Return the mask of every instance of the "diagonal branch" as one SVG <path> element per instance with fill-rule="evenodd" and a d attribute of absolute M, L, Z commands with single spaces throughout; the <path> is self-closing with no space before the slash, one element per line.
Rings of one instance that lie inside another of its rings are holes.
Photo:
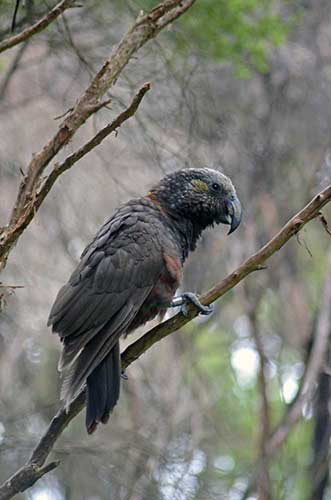
<path fill-rule="evenodd" d="M 53 170 L 47 177 L 35 198 L 35 202 L 31 208 L 32 212 L 38 209 L 59 176 L 64 172 L 69 169 L 77 162 L 103 141 L 108 136 L 112 133 L 117 131 L 118 128 L 126 121 L 135 114 L 144 96 L 151 88 L 150 83 L 145 83 L 134 97 L 129 107 L 117 116 L 116 119 L 102 129 L 91 139 L 80 148 L 69 156 L 60 164 L 56 164 Z"/>
<path fill-rule="evenodd" d="M 28 27 L 21 32 L 16 35 L 7 38 L 0 43 L 0 53 L 17 45 L 22 42 L 27 40 L 34 35 L 44 30 L 56 19 L 66 10 L 72 7 L 75 1 L 76 0 L 62 0 L 48 13 L 34 24 Z"/>
<path fill-rule="evenodd" d="M 306 206 L 287 222 L 285 226 L 266 244 L 257 252 L 249 258 L 223 280 L 200 298 L 202 304 L 209 304 L 218 299 L 234 287 L 247 276 L 253 272 L 262 268 L 266 261 L 279 250 L 299 231 L 311 220 L 320 216 L 320 210 L 331 201 L 331 184 L 309 202 Z M 45 473 L 45 463 L 57 440 L 64 430 L 83 408 L 85 404 L 85 391 L 83 390 L 72 402 L 67 412 L 62 407 L 55 416 L 34 450 L 28 462 L 0 487 L 0 500 L 8 500 L 17 493 L 26 489 Z M 174 332 L 196 317 L 198 313 L 193 306 L 188 308 L 189 314 L 186 318 L 180 313 L 153 328 L 127 348 L 122 354 L 122 368 L 125 369 L 149 349 L 153 345 Z M 309 396 L 310 392 L 303 390 L 303 398 Z M 315 356 L 312 371 L 316 370 L 316 361 Z M 321 323 L 321 328 L 324 327 L 325 317 Z M 319 353 L 321 346 L 319 342 L 317 348 Z M 280 444 L 284 441 L 277 440 Z"/>
<path fill-rule="evenodd" d="M 135 114 L 143 98 L 150 88 L 150 83 L 145 83 L 134 97 L 130 105 L 109 124 L 99 131 L 96 135 L 80 148 L 69 156 L 61 164 L 56 164 L 51 172 L 37 189 L 31 199 L 29 203 L 25 206 L 24 213 L 16 224 L 12 228 L 8 228 L 6 235 L 8 245 L 15 241 L 31 221 L 52 187 L 61 174 L 72 167 L 73 165 L 97 146 L 108 136 L 113 132 L 116 132 L 121 125 Z M 103 103 L 98 106 L 102 107 Z"/>

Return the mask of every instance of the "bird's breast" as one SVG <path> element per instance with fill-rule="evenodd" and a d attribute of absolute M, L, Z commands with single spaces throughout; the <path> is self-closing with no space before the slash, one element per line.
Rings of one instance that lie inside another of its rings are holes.
<path fill-rule="evenodd" d="M 138 327 L 153 319 L 158 315 L 162 318 L 170 304 L 182 279 L 182 267 L 180 259 L 174 255 L 163 255 L 164 261 L 164 266 L 159 278 L 144 302 L 130 327 L 130 331 L 132 331 Z"/>

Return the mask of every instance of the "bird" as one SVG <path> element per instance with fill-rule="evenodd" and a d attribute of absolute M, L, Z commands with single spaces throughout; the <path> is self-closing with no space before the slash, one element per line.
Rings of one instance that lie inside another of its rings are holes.
<path fill-rule="evenodd" d="M 58 367 L 63 379 L 61 397 L 68 409 L 71 402 L 86 384 L 86 427 L 88 434 L 92 434 L 100 423 L 106 423 L 119 399 L 122 372 L 121 368 L 119 340 L 157 316 L 162 319 L 168 308 L 180 306 L 183 314 L 187 314 L 187 306 L 191 303 L 203 314 L 209 314 L 212 310 L 211 306 L 202 305 L 195 294 L 187 292 L 174 296 L 182 281 L 183 265 L 190 252 L 194 251 L 204 228 L 220 224 L 230 225 L 229 234 L 235 231 L 241 222 L 242 208 L 232 181 L 220 171 L 205 167 L 180 169 L 163 177 L 146 195 L 123 204 L 104 224 L 84 251 L 68 282 L 60 289 L 49 314 L 48 324 L 59 336 L 63 345 Z"/>

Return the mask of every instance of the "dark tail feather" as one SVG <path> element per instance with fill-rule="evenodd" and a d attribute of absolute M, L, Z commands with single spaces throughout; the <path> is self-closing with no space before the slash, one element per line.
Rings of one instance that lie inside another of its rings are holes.
<path fill-rule="evenodd" d="M 120 390 L 120 378 L 121 374 L 120 355 L 119 343 L 117 342 L 113 348 L 103 361 L 96 368 L 87 379 L 87 397 L 86 420 L 86 427 L 89 434 L 93 433 L 99 423 L 107 423 L 110 414 L 118 401 Z"/>

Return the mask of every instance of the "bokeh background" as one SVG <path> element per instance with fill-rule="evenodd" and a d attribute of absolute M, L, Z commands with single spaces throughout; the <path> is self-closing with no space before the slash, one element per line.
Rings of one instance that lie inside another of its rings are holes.
<path fill-rule="evenodd" d="M 110 95 L 113 104 L 88 122 L 59 156 L 64 158 L 124 109 L 140 86 L 147 80 L 153 85 L 134 118 L 61 177 L 10 256 L 1 280 L 4 284 L 24 286 L 4 299 L 0 323 L 0 481 L 4 480 L 25 462 L 59 405 L 60 378 L 56 368 L 61 344 L 45 325 L 56 292 L 67 279 L 86 244 L 115 207 L 133 197 L 143 194 L 164 174 L 185 167 L 209 166 L 223 171 L 232 178 L 244 207 L 243 225 L 229 238 L 222 226 L 206 233 L 185 267 L 184 290 L 204 292 L 272 237 L 282 225 L 331 179 L 331 5 L 329 0 L 201 0 L 173 25 L 142 49 L 121 75 Z M 294 401 L 303 376 L 319 318 L 330 240 L 319 221 L 314 221 L 268 262 L 268 269 L 253 274 L 216 304 L 215 313 L 206 319 L 199 319 L 156 345 L 128 369 L 129 380 L 122 383 L 122 396 L 107 426 L 103 426 L 92 436 L 86 436 L 82 414 L 72 422 L 54 448 L 53 457 L 62 464 L 19 498 L 38 500 L 184 500 L 331 499 L 329 482 L 330 398 L 331 393 L 328 369 L 320 377 L 313 400 L 304 406 L 299 424 L 292 428 L 285 443 L 267 464 L 266 497 L 255 484 L 266 430 L 263 400 L 268 409 L 267 427 L 273 428 Z M 6 225 L 21 177 L 33 153 L 40 150 L 58 127 L 57 117 L 70 108 L 141 10 L 156 4 L 152 1 L 85 1 L 81 7 L 72 9 L 41 34 L 0 56 L 0 226 Z M 19 8 L 17 24 L 18 31 L 55 5 L 53 1 L 26 0 Z M 15 2 L 0 0 L 0 40 L 8 35 Z M 331 221 L 331 210 L 323 211 Z M 135 339 L 129 336 L 123 346 Z"/>

